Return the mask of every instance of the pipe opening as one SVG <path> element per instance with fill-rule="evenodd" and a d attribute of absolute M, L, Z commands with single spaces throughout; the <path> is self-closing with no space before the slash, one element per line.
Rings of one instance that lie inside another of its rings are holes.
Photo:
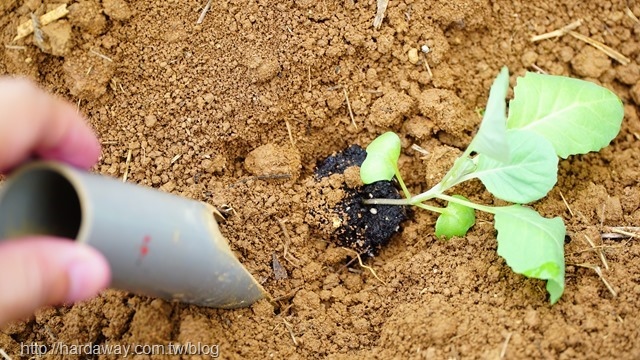
<path fill-rule="evenodd" d="M 72 239 L 76 239 L 79 232 L 82 220 L 82 211 L 79 196 L 71 182 L 62 174 L 52 169 L 42 168 L 33 168 L 19 174 L 3 186 L 0 201 L 0 239 L 12 238 L 37 235 L 45 235 Z"/>

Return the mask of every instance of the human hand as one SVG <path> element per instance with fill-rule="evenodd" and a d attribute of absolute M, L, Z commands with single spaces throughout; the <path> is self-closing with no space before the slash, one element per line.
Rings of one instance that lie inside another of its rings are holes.
<path fill-rule="evenodd" d="M 94 296 L 110 283 L 110 271 L 107 261 L 100 253 L 86 245 L 68 239 L 40 236 L 36 236 L 12 241 L 0 241 L 0 328 L 9 321 L 20 319 L 28 316 L 41 306 L 75 302 Z M 96 163 L 100 152 L 100 145 L 92 131 L 72 105 L 45 92 L 26 79 L 0 78 L 0 173 L 6 172 L 32 157 L 62 161 L 75 166 L 87 168 Z"/>

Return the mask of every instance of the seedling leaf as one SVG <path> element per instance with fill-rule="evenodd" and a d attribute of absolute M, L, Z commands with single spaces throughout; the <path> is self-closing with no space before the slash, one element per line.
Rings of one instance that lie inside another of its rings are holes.
<path fill-rule="evenodd" d="M 375 157 L 367 155 L 366 159 L 364 161 L 361 166 L 360 175 L 361 173 L 361 179 L 364 184 L 370 184 L 379 181 L 384 180 L 388 181 L 392 179 L 395 173 L 394 169 L 389 163 L 387 159 L 383 158 Z"/>
<path fill-rule="evenodd" d="M 506 111 L 506 97 L 509 85 L 509 73 L 507 67 L 503 67 L 501 71 L 494 81 L 491 87 L 486 109 L 479 129 L 472 142 L 469 146 L 471 150 L 502 162 L 509 162 L 509 149 L 506 138 L 506 124 L 507 120 Z"/>
<path fill-rule="evenodd" d="M 544 218 L 532 209 L 518 205 L 496 208 L 494 222 L 497 230 L 498 254 L 503 257 L 514 272 L 533 278 L 547 280 L 547 290 L 550 295 L 550 300 L 552 304 L 558 300 L 564 291 L 565 266 L 564 259 L 564 239 L 566 231 L 563 221 L 558 217 L 552 219 Z"/>
<path fill-rule="evenodd" d="M 507 201 L 517 203 L 528 203 L 543 198 L 553 187 L 557 180 L 557 172 L 558 158 L 552 145 L 543 137 L 533 132 L 526 130 L 509 130 L 506 137 L 510 152 L 510 158 L 508 162 L 501 162 L 484 154 L 479 154 L 477 158 L 477 167 L 472 176 L 479 178 L 485 186 L 494 196 Z"/>
<path fill-rule="evenodd" d="M 609 144 L 619 132 L 624 112 L 621 100 L 610 90 L 590 82 L 566 77 L 532 73 L 528 73 L 523 77 L 519 78 L 514 89 L 514 99 L 510 102 L 507 129 L 525 129 L 533 131 L 543 136 L 552 143 L 558 156 L 565 158 L 574 154 L 582 154 L 592 151 L 598 151 Z"/>
<path fill-rule="evenodd" d="M 378 137 L 369 144 L 366 149 L 367 155 L 361 167 L 360 171 L 361 179 L 365 185 L 378 181 L 385 180 L 390 181 L 395 174 L 397 169 L 397 162 L 399 158 L 401 149 L 401 143 L 398 135 L 392 132 L 386 132 Z"/>
<path fill-rule="evenodd" d="M 472 208 L 459 204 L 450 201 L 447 206 L 438 218 L 435 227 L 435 235 L 439 238 L 444 236 L 447 240 L 454 236 L 464 236 L 467 232 L 475 223 L 475 212 Z M 466 198 L 460 195 L 453 195 L 453 197 L 469 201 Z"/>

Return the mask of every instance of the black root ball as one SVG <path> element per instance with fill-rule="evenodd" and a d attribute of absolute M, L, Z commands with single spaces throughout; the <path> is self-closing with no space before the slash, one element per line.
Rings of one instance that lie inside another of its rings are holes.
<path fill-rule="evenodd" d="M 339 227 L 334 231 L 335 240 L 342 246 L 351 248 L 364 256 L 374 256 L 401 228 L 401 223 L 408 218 L 406 206 L 368 205 L 363 203 L 364 199 L 383 198 L 397 199 L 401 198 L 398 190 L 391 181 L 380 181 L 375 183 L 366 185 L 356 189 L 343 187 L 346 194 L 345 198 L 332 210 L 337 214 L 342 221 Z M 343 173 L 348 167 L 361 165 L 366 156 L 366 152 L 360 147 L 355 144 L 345 150 L 329 157 L 320 164 L 315 172 L 318 179 L 338 173 Z"/>

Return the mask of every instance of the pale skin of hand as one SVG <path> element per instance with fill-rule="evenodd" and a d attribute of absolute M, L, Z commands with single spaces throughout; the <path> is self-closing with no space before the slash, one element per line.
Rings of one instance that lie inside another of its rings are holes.
<path fill-rule="evenodd" d="M 109 285 L 110 279 L 110 270 L 105 257 L 92 248 L 68 239 L 36 236 L 10 241 L 0 240 L 0 329 L 10 321 L 25 319 L 42 306 L 68 304 L 90 298 Z M 6 173 L 31 158 L 39 158 L 59 161 L 87 169 L 96 163 L 100 152 L 100 144 L 85 120 L 72 105 L 45 92 L 28 80 L 12 78 L 0 78 L 0 173 Z"/>

